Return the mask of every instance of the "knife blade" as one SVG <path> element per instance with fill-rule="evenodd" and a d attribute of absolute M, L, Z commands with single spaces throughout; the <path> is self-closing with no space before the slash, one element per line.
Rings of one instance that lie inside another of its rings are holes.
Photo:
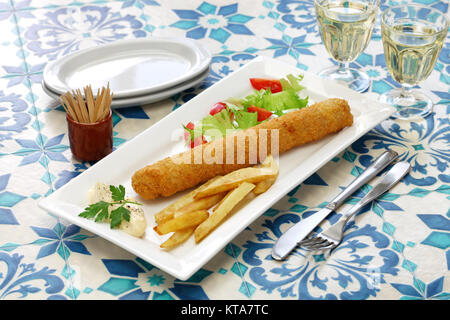
<path fill-rule="evenodd" d="M 382 154 L 362 173 L 354 180 L 325 207 L 314 214 L 300 221 L 290 228 L 277 240 L 272 249 L 272 257 L 276 260 L 282 260 L 287 257 L 290 252 L 317 226 L 332 212 L 335 210 L 350 196 L 379 173 L 398 157 L 398 153 L 389 149 Z"/>

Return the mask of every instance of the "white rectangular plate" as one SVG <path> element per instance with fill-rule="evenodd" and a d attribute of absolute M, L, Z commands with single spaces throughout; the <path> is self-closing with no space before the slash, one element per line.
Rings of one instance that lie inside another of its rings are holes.
<path fill-rule="evenodd" d="M 290 65 L 268 58 L 258 57 L 201 93 L 94 165 L 39 203 L 40 207 L 104 238 L 134 254 L 181 280 L 186 280 L 206 263 L 238 234 L 287 193 L 307 178 L 343 150 L 394 112 L 393 108 L 371 100 L 367 97 L 328 80 L 324 80 L 313 74 L 301 71 Z M 186 193 L 180 193 L 168 198 L 146 201 L 139 198 L 131 187 L 131 176 L 138 169 L 170 155 L 183 151 L 185 147 L 183 141 L 173 139 L 173 133 L 179 131 L 182 125 L 189 121 L 199 120 L 207 114 L 214 103 L 232 97 L 244 97 L 252 92 L 249 77 L 283 78 L 289 73 L 306 75 L 301 83 L 307 87 L 305 94 L 310 96 L 310 101 L 319 101 L 332 97 L 340 97 L 348 100 L 354 119 L 354 124 L 338 133 L 280 155 L 279 161 L 280 171 L 277 181 L 267 192 L 255 198 L 235 212 L 230 217 L 199 244 L 195 244 L 193 237 L 181 246 L 170 251 L 164 251 L 158 247 L 169 235 L 159 236 L 152 230 L 155 224 L 153 215 Z M 77 216 L 87 205 L 87 192 L 97 182 L 125 186 L 128 196 L 137 198 L 142 203 L 148 223 L 144 238 L 136 238 L 118 230 L 111 230 L 108 223 L 99 223 Z"/>

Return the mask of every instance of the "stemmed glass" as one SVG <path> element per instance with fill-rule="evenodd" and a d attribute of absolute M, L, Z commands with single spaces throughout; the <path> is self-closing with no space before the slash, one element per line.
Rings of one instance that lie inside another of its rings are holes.
<path fill-rule="evenodd" d="M 369 43 L 378 11 L 379 4 L 379 0 L 314 0 L 319 29 L 321 37 L 326 49 L 331 56 L 339 65 L 324 70 L 319 74 L 320 76 L 338 81 L 352 89 L 358 92 L 363 92 L 370 86 L 370 80 L 367 74 L 359 70 L 353 68 L 349 68 L 349 63 L 355 60 L 365 49 Z"/>
<path fill-rule="evenodd" d="M 392 116 L 399 119 L 414 119 L 424 117 L 432 111 L 433 104 L 430 98 L 420 91 L 412 88 L 428 77 L 432 71 L 443 45 L 449 26 L 449 19 L 440 11 L 429 7 L 418 5 L 402 5 L 386 9 L 382 14 L 381 25 L 382 39 L 386 64 L 388 69 L 394 80 L 402 85 L 400 89 L 394 89 L 380 96 L 380 101 L 395 106 L 398 111 Z"/>

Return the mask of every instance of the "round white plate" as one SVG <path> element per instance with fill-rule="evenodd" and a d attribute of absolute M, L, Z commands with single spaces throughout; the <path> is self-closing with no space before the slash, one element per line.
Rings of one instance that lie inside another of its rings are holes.
<path fill-rule="evenodd" d="M 127 98 L 151 94 L 177 85 L 197 76 L 209 68 L 212 56 L 209 50 L 194 40 L 182 38 L 151 38 L 149 39 L 141 39 L 123 40 L 78 51 L 68 55 L 48 64 L 43 71 L 43 80 L 47 88 L 54 92 L 61 94 L 77 88 L 81 89 L 87 85 L 91 85 L 94 91 L 106 85 L 109 81 L 110 87 L 116 98 Z"/>
<path fill-rule="evenodd" d="M 208 76 L 209 72 L 209 67 L 208 69 L 196 77 L 171 88 L 146 95 L 139 96 L 128 98 L 116 98 L 115 93 L 111 106 L 112 108 L 125 107 L 129 107 L 143 105 L 156 102 L 168 98 L 173 95 L 187 89 L 192 87 L 200 83 Z M 60 94 L 49 89 L 43 81 L 42 83 L 42 87 L 45 93 L 51 97 L 59 101 Z"/>

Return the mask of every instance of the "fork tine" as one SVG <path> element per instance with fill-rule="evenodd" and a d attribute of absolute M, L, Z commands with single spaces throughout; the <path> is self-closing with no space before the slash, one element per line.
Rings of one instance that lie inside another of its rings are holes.
<path fill-rule="evenodd" d="M 310 245 L 304 246 L 305 248 L 312 249 L 321 249 L 325 247 L 332 245 L 333 244 L 329 241 L 325 239 L 320 239 L 322 240 L 318 241 L 317 242 Z"/>
<path fill-rule="evenodd" d="M 310 245 L 317 242 L 318 240 L 319 242 L 318 238 L 314 238 L 314 237 L 312 238 L 308 238 L 303 240 L 298 244 L 301 246 L 306 245 Z"/>
<path fill-rule="evenodd" d="M 331 244 L 325 247 L 322 247 L 321 250 L 326 250 L 334 248 L 338 245 L 334 243 L 329 243 Z"/>

